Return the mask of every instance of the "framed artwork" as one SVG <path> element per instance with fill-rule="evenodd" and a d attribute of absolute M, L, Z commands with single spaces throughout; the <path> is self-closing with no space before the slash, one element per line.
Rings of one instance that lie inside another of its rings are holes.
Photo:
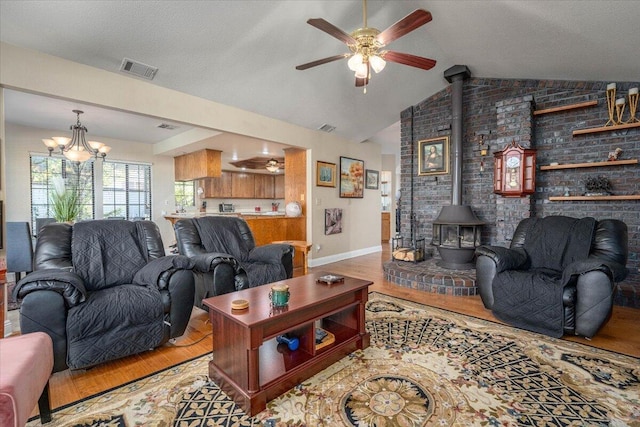
<path fill-rule="evenodd" d="M 449 137 L 447 136 L 418 141 L 419 162 L 418 175 L 440 175 L 449 173 Z"/>
<path fill-rule="evenodd" d="M 364 192 L 364 161 L 340 156 L 340 189 L 339 198 L 363 198 Z"/>
<path fill-rule="evenodd" d="M 325 209 L 325 235 L 337 234 L 342 232 L 342 209 L 338 208 L 331 208 L 329 209 Z"/>
<path fill-rule="evenodd" d="M 336 164 L 322 161 L 317 161 L 316 176 L 316 185 L 326 187 L 336 187 Z"/>
<path fill-rule="evenodd" d="M 373 170 L 367 170 L 369 169 L 365 170 L 365 188 L 368 189 L 379 189 L 379 171 Z"/>

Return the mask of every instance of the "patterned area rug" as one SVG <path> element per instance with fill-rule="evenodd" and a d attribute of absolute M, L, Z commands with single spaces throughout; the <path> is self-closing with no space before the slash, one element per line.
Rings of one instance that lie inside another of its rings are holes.
<path fill-rule="evenodd" d="M 207 376 L 209 355 L 190 361 L 130 384 L 54 412 L 52 426 L 327 426 L 468 426 L 472 425 L 537 426 L 640 426 L 640 359 L 555 339 L 394 298 L 372 292 L 367 309 L 367 327 L 371 335 L 371 346 L 363 351 L 357 351 L 269 403 L 266 410 L 254 417 L 249 417 L 224 394 Z M 40 425 L 35 419 L 28 426 Z"/>

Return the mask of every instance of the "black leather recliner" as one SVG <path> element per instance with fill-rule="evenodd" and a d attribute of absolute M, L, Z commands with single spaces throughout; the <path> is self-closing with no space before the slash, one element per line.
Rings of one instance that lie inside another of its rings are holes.
<path fill-rule="evenodd" d="M 619 220 L 608 219 L 597 221 L 591 217 L 579 219 L 562 216 L 550 216 L 545 218 L 528 218 L 521 221 L 516 229 L 509 248 L 493 246 L 481 246 L 476 249 L 476 263 L 477 283 L 484 306 L 492 311 L 497 318 L 515 326 L 552 336 L 559 337 L 565 334 L 592 337 L 608 321 L 612 309 L 615 283 L 624 280 L 627 273 L 628 241 L 626 224 Z"/>
<path fill-rule="evenodd" d="M 151 221 L 98 220 L 79 222 L 74 225 L 58 223 L 48 225 L 39 232 L 34 259 L 34 271 L 19 282 L 14 291 L 14 296 L 22 300 L 20 311 L 21 333 L 43 331 L 51 336 L 54 346 L 54 373 L 68 368 L 74 369 L 85 368 L 111 360 L 149 350 L 183 334 L 190 319 L 194 292 L 193 262 L 185 256 L 166 256 L 158 227 Z"/>
<path fill-rule="evenodd" d="M 253 235 L 247 223 L 241 218 L 233 216 L 206 216 L 198 218 L 181 219 L 174 224 L 179 254 L 188 256 L 195 261 L 194 273 L 196 286 L 194 305 L 207 310 L 201 300 L 210 297 L 291 278 L 293 274 L 293 264 L 294 248 L 286 244 L 268 244 L 256 247 Z"/>

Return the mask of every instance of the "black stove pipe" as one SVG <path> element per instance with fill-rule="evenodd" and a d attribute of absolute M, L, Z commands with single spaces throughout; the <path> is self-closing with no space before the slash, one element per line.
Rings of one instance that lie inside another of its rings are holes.
<path fill-rule="evenodd" d="M 452 170 L 452 196 L 451 205 L 462 205 L 462 162 L 463 158 L 462 143 L 462 114 L 463 82 L 471 76 L 470 71 L 467 66 L 461 65 L 456 65 L 444 71 L 444 76 L 447 81 L 452 84 L 452 91 L 451 95 L 452 101 L 452 119 L 451 142 L 451 149 L 453 161 Z"/>

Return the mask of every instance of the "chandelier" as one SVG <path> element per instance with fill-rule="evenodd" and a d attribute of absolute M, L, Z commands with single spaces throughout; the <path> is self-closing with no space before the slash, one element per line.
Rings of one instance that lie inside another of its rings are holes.
<path fill-rule="evenodd" d="M 280 168 L 278 161 L 272 158 L 266 163 L 266 166 L 265 166 L 268 171 L 274 173 L 278 172 Z"/>
<path fill-rule="evenodd" d="M 54 137 L 42 140 L 49 152 L 49 157 L 56 148 L 68 159 L 72 161 L 83 162 L 89 160 L 92 156 L 96 158 L 101 157 L 103 160 L 112 148 L 98 141 L 86 141 L 85 135 L 87 132 L 87 128 L 81 124 L 79 117 L 85 112 L 78 110 L 72 110 L 77 116 L 77 120 L 76 124 L 69 127 L 72 132 L 72 138 L 64 137 Z"/>

